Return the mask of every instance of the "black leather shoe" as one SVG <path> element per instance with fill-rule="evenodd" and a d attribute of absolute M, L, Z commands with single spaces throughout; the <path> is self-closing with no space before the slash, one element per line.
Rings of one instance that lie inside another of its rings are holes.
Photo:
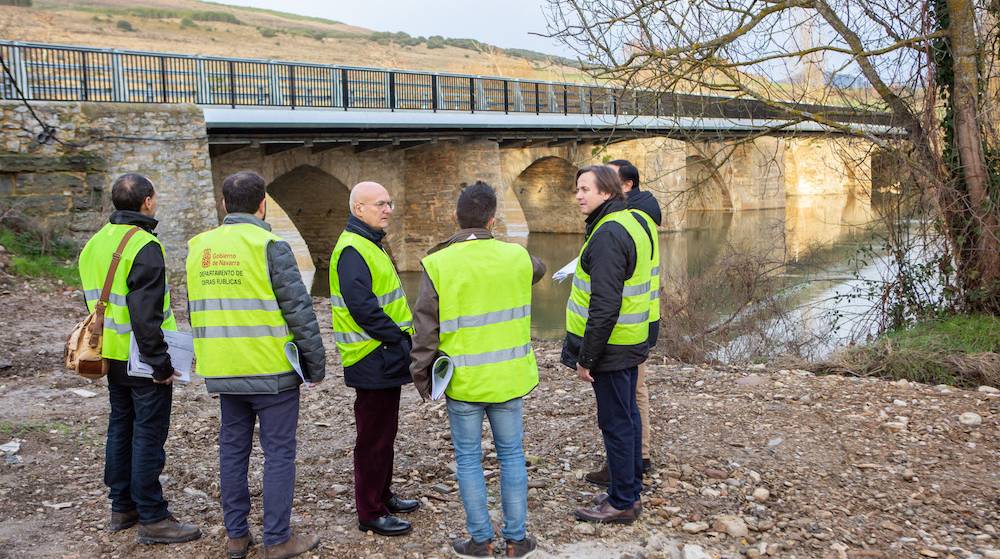
<path fill-rule="evenodd" d="M 404 499 L 394 495 L 386 502 L 386 506 L 391 513 L 410 513 L 419 509 L 421 505 L 420 500 L 410 499 Z"/>
<path fill-rule="evenodd" d="M 370 522 L 359 522 L 358 526 L 360 531 L 371 531 L 377 534 L 385 536 L 400 536 L 408 534 L 412 531 L 412 527 L 411 523 L 392 515 L 386 515 Z"/>

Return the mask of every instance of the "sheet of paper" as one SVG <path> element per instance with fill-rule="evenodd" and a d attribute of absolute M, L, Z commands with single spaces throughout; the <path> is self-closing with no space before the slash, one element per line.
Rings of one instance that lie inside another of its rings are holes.
<path fill-rule="evenodd" d="M 454 365 L 451 359 L 446 355 L 442 355 L 435 360 L 432 366 L 431 373 L 432 388 L 431 395 L 431 400 L 439 400 L 443 398 L 454 371 Z"/>
<path fill-rule="evenodd" d="M 181 377 L 175 380 L 186 383 L 190 381 L 194 358 L 193 337 L 190 333 L 175 331 L 163 330 L 164 338 L 168 346 L 168 350 L 173 368 L 181 373 Z M 142 360 L 133 332 L 130 336 L 130 344 L 129 359 L 126 372 L 130 376 L 152 378 L 153 372 L 152 367 Z"/>
<path fill-rule="evenodd" d="M 289 362 L 304 384 L 308 385 L 308 382 L 305 378 L 301 367 L 299 351 L 294 342 L 290 341 L 285 343 L 285 355 Z"/>
<path fill-rule="evenodd" d="M 574 258 L 574 259 L 558 270 L 552 275 L 552 279 L 558 282 L 562 282 L 567 278 L 574 275 L 577 264 L 578 258 Z"/>

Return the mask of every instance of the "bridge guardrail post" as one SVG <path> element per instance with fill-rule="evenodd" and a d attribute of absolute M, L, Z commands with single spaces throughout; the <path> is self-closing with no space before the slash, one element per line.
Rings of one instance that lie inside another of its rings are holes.
<path fill-rule="evenodd" d="M 563 103 L 564 115 L 568 115 L 568 86 L 563 85 Z"/>
<path fill-rule="evenodd" d="M 89 76 L 87 52 L 85 49 L 84 51 L 80 51 L 81 63 L 81 98 L 84 102 L 89 100 Z"/>
<path fill-rule="evenodd" d="M 349 83 L 349 77 L 347 69 L 341 69 L 341 86 L 343 106 L 345 111 L 348 110 L 350 104 L 349 91 L 350 86 Z"/>
<path fill-rule="evenodd" d="M 505 79 L 503 82 L 504 86 L 504 92 L 503 90 L 504 95 L 503 100 L 504 98 L 504 113 L 509 115 L 509 81 Z"/>
<path fill-rule="evenodd" d="M 535 81 L 534 85 L 534 89 L 535 109 L 536 115 L 540 114 L 540 102 L 539 87 L 539 83 Z"/>
<path fill-rule="evenodd" d="M 160 56 L 159 59 L 160 88 L 160 93 L 161 103 L 167 103 L 167 98 L 168 86 L 166 68 L 166 57 Z"/>
<path fill-rule="evenodd" d="M 235 72 L 234 61 L 230 60 L 228 62 L 229 85 L 230 103 L 232 108 L 236 108 Z"/>
<path fill-rule="evenodd" d="M 295 71 L 295 67 L 292 65 L 288 65 L 289 81 L 289 89 L 290 105 L 292 110 L 296 109 L 296 90 Z"/>
<path fill-rule="evenodd" d="M 392 113 L 395 111 L 396 103 L 395 76 L 396 72 L 388 72 L 388 87 L 389 107 Z"/>
<path fill-rule="evenodd" d="M 438 77 L 436 74 L 432 74 L 431 78 L 432 98 L 432 111 L 437 113 L 438 107 Z"/>
<path fill-rule="evenodd" d="M 474 85 L 475 78 L 469 76 L 469 92 L 470 100 L 469 98 L 470 112 L 475 114 L 475 83 Z"/>

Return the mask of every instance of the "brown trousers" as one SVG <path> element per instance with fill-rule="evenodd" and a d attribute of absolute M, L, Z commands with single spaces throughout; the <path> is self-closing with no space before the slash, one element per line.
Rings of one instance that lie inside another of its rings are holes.
<path fill-rule="evenodd" d="M 646 366 L 645 363 L 638 365 L 638 376 L 636 392 L 636 398 L 641 420 L 642 428 L 642 456 L 645 460 L 650 458 L 650 449 L 651 427 L 649 419 L 649 394 L 645 379 L 646 375 Z"/>

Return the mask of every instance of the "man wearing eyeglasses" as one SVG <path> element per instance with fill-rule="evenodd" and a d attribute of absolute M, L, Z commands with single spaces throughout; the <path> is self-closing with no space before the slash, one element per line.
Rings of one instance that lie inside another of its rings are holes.
<path fill-rule="evenodd" d="M 334 336 L 345 372 L 345 383 L 356 390 L 355 411 L 357 433 L 354 455 L 355 496 L 360 529 L 387 536 L 405 535 L 412 530 L 412 525 L 394 514 L 417 511 L 421 502 L 395 496 L 390 489 L 401 386 L 412 382 L 408 368 L 412 343 L 412 316 L 395 267 L 382 245 L 394 206 L 387 189 L 375 182 L 360 182 L 350 192 L 350 216 L 346 229 L 340 236 L 331 257 L 330 290 Z"/>

